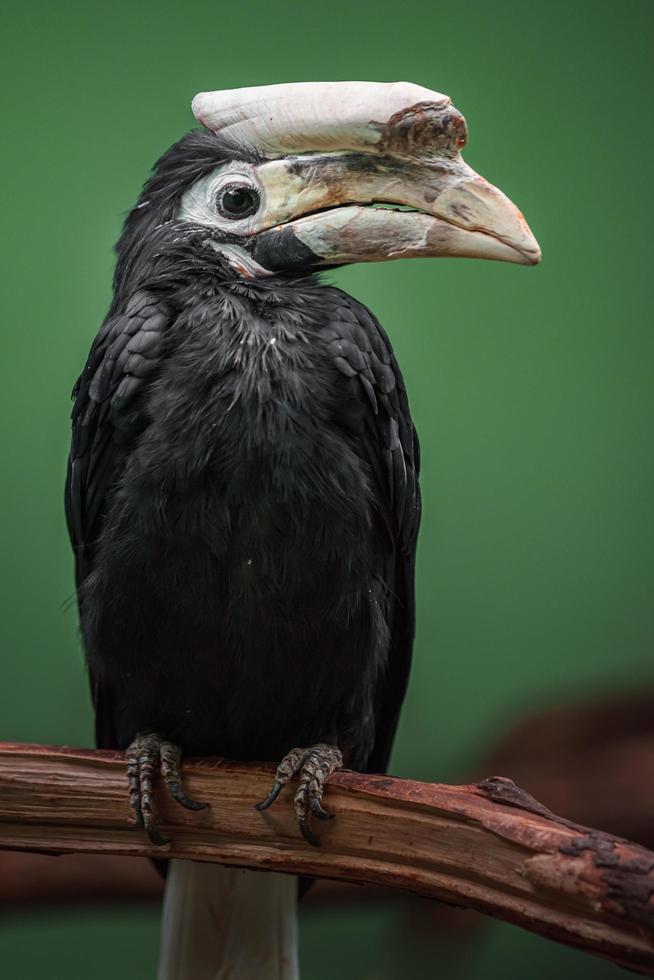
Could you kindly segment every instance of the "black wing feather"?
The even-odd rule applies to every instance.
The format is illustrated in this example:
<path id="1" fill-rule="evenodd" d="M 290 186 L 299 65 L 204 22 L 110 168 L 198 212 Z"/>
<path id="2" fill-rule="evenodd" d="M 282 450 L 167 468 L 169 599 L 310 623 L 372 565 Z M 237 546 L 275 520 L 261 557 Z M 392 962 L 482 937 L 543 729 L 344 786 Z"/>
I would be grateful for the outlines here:
<path id="1" fill-rule="evenodd" d="M 365 404 L 358 444 L 374 478 L 381 517 L 388 530 L 393 546 L 390 550 L 389 585 L 396 599 L 392 624 L 391 649 L 387 673 L 380 685 L 377 702 L 375 743 L 366 768 L 370 771 L 382 771 L 386 769 L 409 676 L 415 619 L 414 575 L 416 546 L 421 512 L 419 484 L 419 445 L 411 417 L 404 382 L 386 333 L 371 312 L 340 290 L 328 290 L 333 301 L 329 313 L 329 342 L 336 366 L 358 388 L 359 402 Z"/>
<path id="2" fill-rule="evenodd" d="M 84 370 L 73 390 L 72 443 L 69 459 L 65 495 L 65 506 L 68 529 L 75 556 L 78 600 L 82 601 L 81 586 L 91 570 L 95 544 L 101 532 L 106 505 L 112 487 L 119 481 L 126 458 L 139 434 L 147 423 L 146 399 L 147 387 L 154 377 L 162 350 L 169 314 L 165 306 L 144 292 L 138 292 L 131 300 L 124 314 L 107 318 L 94 342 Z M 91 690 L 96 719 L 96 741 L 102 747 L 115 747 L 113 693 L 91 670 Z"/>
<path id="3" fill-rule="evenodd" d="M 74 405 L 72 413 L 72 445 L 69 459 L 65 498 L 68 527 L 77 563 L 76 573 L 78 589 L 90 569 L 93 547 L 100 533 L 108 491 L 118 480 L 131 445 L 147 422 L 144 397 L 158 367 L 170 315 L 166 307 L 146 292 L 140 291 L 132 297 L 124 314 L 107 318 L 94 342 L 84 370 L 73 390 Z"/>

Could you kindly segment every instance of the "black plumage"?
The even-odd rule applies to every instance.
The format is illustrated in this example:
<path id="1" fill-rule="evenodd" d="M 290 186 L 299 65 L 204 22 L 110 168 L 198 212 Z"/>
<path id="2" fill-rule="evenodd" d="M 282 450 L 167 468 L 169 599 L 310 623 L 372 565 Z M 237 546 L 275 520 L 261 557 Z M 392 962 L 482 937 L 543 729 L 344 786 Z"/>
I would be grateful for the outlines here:
<path id="1" fill-rule="evenodd" d="M 175 220 L 176 208 L 183 190 L 237 151 L 210 133 L 191 133 L 164 155 L 130 215 L 119 243 L 113 303 L 74 390 L 73 435 L 66 491 L 66 511 L 75 554 L 81 630 L 90 673 L 99 746 L 125 749 L 140 731 L 158 731 L 187 753 L 277 761 L 295 745 L 338 744 L 349 767 L 371 771 L 385 770 L 407 681 L 414 627 L 414 559 L 419 519 L 418 448 L 402 378 L 386 335 L 369 310 L 337 288 L 321 284 L 313 275 L 249 278 L 238 273 L 215 248 L 208 229 Z M 239 148 L 239 159 L 257 157 Z"/>

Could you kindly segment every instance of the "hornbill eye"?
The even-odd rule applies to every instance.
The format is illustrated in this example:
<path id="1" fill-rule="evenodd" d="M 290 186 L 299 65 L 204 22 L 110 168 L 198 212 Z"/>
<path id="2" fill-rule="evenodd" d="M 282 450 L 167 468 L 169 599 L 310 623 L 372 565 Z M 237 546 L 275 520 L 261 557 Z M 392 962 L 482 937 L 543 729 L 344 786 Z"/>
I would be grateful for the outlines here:
<path id="1" fill-rule="evenodd" d="M 225 218 L 238 220 L 255 214 L 260 205 L 260 195 L 257 189 L 248 184 L 231 183 L 222 187 L 218 192 L 215 203 L 218 211 Z"/>

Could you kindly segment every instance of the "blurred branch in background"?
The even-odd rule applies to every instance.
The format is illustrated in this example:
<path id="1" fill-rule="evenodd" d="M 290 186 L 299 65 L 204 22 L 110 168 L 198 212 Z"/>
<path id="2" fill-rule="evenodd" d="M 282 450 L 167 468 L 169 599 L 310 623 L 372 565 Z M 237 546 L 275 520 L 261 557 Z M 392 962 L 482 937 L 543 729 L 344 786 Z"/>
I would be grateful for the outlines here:
<path id="1" fill-rule="evenodd" d="M 252 805 L 265 794 L 271 771 L 261 766 L 198 760 L 184 766 L 190 793 L 211 803 L 211 810 L 191 816 L 159 796 L 161 820 L 173 842 L 165 849 L 152 848 L 143 834 L 135 832 L 128 812 L 124 756 L 114 753 L 0 744 L 0 847 L 18 850 L 186 857 L 389 886 L 491 914 L 565 944 L 600 955 L 649 975 L 654 975 L 654 908 L 649 900 L 654 890 L 654 855 L 643 848 L 559 818 L 509 780 L 496 777 L 462 788 L 344 772 L 330 780 L 327 803 L 338 818 L 323 829 L 321 849 L 309 848 L 298 835 L 289 796 L 271 812 L 261 816 Z M 105 897 L 117 896 L 123 888 L 142 897 L 158 893 L 155 877 L 141 869 L 133 875 L 113 859 L 112 876 L 104 882 Z M 31 867 L 44 900 L 49 892 L 43 857 Z M 95 896 L 78 864 L 80 894 Z M 140 865 L 133 857 L 121 860 Z"/>
<path id="2" fill-rule="evenodd" d="M 648 692 L 554 707 L 534 713 L 510 728 L 483 762 L 483 771 L 509 772 L 516 782 L 538 798 L 546 801 L 549 808 L 581 824 L 589 824 L 654 849 L 654 732 L 654 694 Z"/>

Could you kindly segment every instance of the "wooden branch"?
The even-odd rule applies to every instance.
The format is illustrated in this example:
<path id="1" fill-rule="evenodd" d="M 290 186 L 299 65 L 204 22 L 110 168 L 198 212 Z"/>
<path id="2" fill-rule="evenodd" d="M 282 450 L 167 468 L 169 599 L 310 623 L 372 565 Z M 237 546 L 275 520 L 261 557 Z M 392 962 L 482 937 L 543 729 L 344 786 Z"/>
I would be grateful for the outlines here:
<path id="1" fill-rule="evenodd" d="M 495 777 L 471 786 L 448 786 L 343 772 L 329 780 L 325 804 L 337 819 L 317 827 L 323 846 L 313 849 L 303 842 L 295 825 L 289 790 L 264 814 L 253 809 L 269 788 L 272 768 L 214 760 L 192 760 L 183 767 L 188 794 L 211 804 L 208 811 L 190 814 L 157 792 L 160 825 L 172 842 L 164 848 L 152 848 L 144 834 L 134 828 L 127 802 L 126 762 L 122 753 L 0 743 L 0 848 L 57 853 L 85 852 L 189 858 L 349 881 L 387 885 L 496 916 L 554 940 L 604 957 L 649 976 L 654 976 L 654 853 L 640 846 L 559 818 L 507 779 Z"/>

